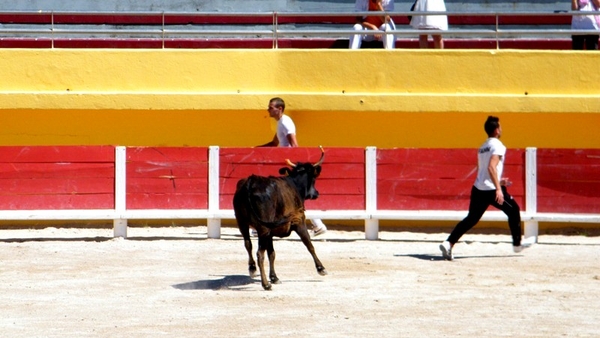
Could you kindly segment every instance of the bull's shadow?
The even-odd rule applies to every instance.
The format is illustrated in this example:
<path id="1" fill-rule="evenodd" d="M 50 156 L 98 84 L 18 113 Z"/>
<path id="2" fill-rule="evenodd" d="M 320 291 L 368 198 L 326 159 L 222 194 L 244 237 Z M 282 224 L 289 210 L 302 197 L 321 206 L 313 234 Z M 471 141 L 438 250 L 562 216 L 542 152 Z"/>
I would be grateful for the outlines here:
<path id="1" fill-rule="evenodd" d="M 242 286 L 245 286 L 261 282 L 253 279 L 246 275 L 233 275 L 231 276 L 223 276 L 223 278 L 215 280 L 200 280 L 192 282 L 177 284 L 173 285 L 174 288 L 181 290 L 214 290 L 214 291 L 227 289 L 232 290 L 239 290 L 248 289 Z"/>

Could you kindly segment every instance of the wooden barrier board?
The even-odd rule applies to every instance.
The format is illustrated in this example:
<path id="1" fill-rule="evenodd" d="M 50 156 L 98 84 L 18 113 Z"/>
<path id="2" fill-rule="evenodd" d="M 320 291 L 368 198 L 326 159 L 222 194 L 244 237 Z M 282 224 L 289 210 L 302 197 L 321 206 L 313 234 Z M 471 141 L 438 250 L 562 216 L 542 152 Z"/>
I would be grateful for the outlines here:
<path id="1" fill-rule="evenodd" d="M 470 191 L 476 176 L 476 149 L 380 149 L 377 156 L 378 167 L 377 174 L 378 179 L 377 188 L 377 207 L 381 210 L 468 210 Z M 513 184 L 508 190 L 524 210 L 524 151 L 509 149 L 505 163 L 504 176 L 509 177 Z"/>
<path id="2" fill-rule="evenodd" d="M 208 147 L 127 147 L 127 174 L 126 185 L 128 209 L 208 209 Z"/>
<path id="3" fill-rule="evenodd" d="M 600 150 L 595 149 L 537 149 L 537 212 L 600 213 Z"/>
<path id="4" fill-rule="evenodd" d="M 107 209 L 114 208 L 114 192 L 115 162 L 114 147 L 108 146 L 26 146 L 0 147 L 0 210 L 65 209 Z"/>
<path id="5" fill-rule="evenodd" d="M 321 174 L 316 183 L 316 187 L 320 194 L 319 199 L 306 202 L 306 208 L 315 210 L 338 209 L 365 209 L 364 162 L 364 148 L 331 148 L 326 150 Z M 265 176 L 279 176 L 279 169 L 286 166 L 285 160 L 289 159 L 293 162 L 317 162 L 320 157 L 320 150 L 316 148 L 220 148 L 220 155 L 221 159 L 220 166 L 221 193 L 220 202 L 221 209 L 233 209 L 232 202 L 238 180 L 253 174 Z"/>

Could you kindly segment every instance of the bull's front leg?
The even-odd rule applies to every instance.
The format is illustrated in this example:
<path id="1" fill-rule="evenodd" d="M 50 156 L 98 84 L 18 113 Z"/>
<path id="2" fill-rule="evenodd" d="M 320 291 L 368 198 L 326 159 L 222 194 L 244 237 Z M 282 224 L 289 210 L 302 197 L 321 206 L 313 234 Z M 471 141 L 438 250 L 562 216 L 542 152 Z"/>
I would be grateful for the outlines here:
<path id="1" fill-rule="evenodd" d="M 327 271 L 317 256 L 313 245 L 312 244 L 307 228 L 306 229 L 305 218 L 301 224 L 295 229 L 304 244 L 313 258 L 317 271 L 321 276 L 327 275 Z"/>

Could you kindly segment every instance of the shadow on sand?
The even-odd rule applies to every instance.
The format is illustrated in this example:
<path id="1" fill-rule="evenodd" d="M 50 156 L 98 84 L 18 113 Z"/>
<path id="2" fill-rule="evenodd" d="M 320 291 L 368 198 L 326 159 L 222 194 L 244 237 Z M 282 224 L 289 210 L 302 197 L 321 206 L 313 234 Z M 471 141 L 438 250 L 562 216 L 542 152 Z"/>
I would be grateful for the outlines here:
<path id="1" fill-rule="evenodd" d="M 174 288 L 181 290 L 222 290 L 226 289 L 235 290 L 240 290 L 247 289 L 242 286 L 245 286 L 260 282 L 259 280 L 255 280 L 250 277 L 246 275 L 234 275 L 230 276 L 223 276 L 223 278 L 214 280 L 201 280 L 173 285 Z"/>
<path id="2" fill-rule="evenodd" d="M 446 261 L 440 254 L 436 255 L 424 254 L 395 254 L 394 257 L 409 257 L 421 260 L 430 261 Z M 472 259 L 490 258 L 507 257 L 519 257 L 524 256 L 519 254 L 517 255 L 488 255 L 466 256 L 455 256 L 453 260 Z"/>

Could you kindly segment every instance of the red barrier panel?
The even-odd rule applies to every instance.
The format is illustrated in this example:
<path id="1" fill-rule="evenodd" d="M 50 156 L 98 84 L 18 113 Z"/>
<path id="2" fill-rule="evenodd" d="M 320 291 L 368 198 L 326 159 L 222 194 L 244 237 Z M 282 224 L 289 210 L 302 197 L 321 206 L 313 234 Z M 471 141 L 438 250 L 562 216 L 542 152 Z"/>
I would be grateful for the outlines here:
<path id="1" fill-rule="evenodd" d="M 318 199 L 305 202 L 307 209 L 326 209 L 349 210 L 365 208 L 364 163 L 364 148 L 334 148 L 325 150 L 325 158 L 321 174 L 316 183 L 316 187 L 320 194 Z M 293 162 L 317 162 L 320 157 L 320 150 L 316 148 L 220 148 L 220 209 L 233 209 L 232 202 L 237 182 L 241 179 L 253 174 L 265 176 L 279 176 L 279 169 L 286 166 L 285 160 L 289 159 Z"/>
<path id="2" fill-rule="evenodd" d="M 0 147 L 0 210 L 25 210 L 42 209 L 46 210 L 63 209 L 109 209 L 114 208 L 114 174 L 115 148 L 110 146 L 63 146 L 57 147 L 49 146 Z"/>
<path id="3" fill-rule="evenodd" d="M 0 147 L 0 210 L 29 210 L 114 209 L 115 159 L 115 148 L 111 146 L 36 146 L 32 147 Z M 377 206 L 379 210 L 467 210 L 469 193 L 475 177 L 476 149 L 379 149 L 377 153 Z M 128 147 L 126 154 L 126 188 L 128 209 L 208 209 L 208 147 Z M 537 149 L 537 211 L 547 213 L 600 213 L 600 149 Z M 321 197 L 314 201 L 307 201 L 306 208 L 314 210 L 365 210 L 365 150 L 361 148 L 329 148 L 326 152 L 322 173 L 316 185 Z M 277 176 L 286 159 L 296 162 L 316 162 L 321 156 L 319 148 L 220 148 L 219 178 L 220 198 L 220 210 L 232 209 L 232 199 L 238 180 L 252 174 Z M 509 149 L 504 174 L 515 183 L 508 189 L 525 211 L 525 151 L 520 149 Z"/>
<path id="4" fill-rule="evenodd" d="M 596 149 L 537 149 L 537 212 L 566 213 L 600 213 L 600 150 Z"/>
<path id="5" fill-rule="evenodd" d="M 208 148 L 202 147 L 185 148 L 181 147 L 176 148 L 170 147 L 127 147 L 127 176 L 126 180 L 127 202 L 127 209 L 208 209 Z"/>
<path id="6" fill-rule="evenodd" d="M 470 190 L 474 182 L 476 173 L 476 149 L 380 149 L 377 155 L 378 166 L 377 173 L 377 206 L 379 210 L 468 210 Z M 509 191 L 524 210 L 524 150 L 512 150 L 508 151 L 504 175 L 514 182 Z"/>

